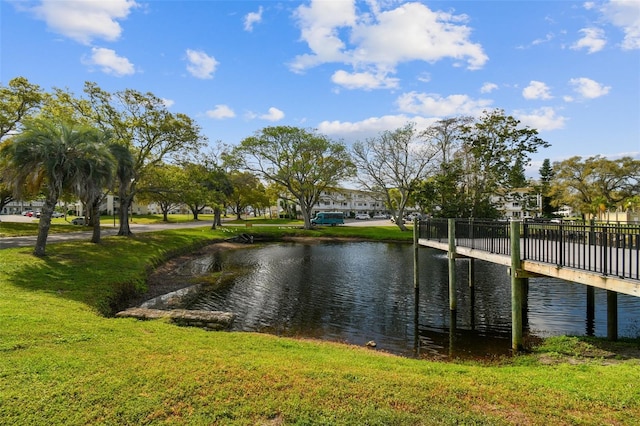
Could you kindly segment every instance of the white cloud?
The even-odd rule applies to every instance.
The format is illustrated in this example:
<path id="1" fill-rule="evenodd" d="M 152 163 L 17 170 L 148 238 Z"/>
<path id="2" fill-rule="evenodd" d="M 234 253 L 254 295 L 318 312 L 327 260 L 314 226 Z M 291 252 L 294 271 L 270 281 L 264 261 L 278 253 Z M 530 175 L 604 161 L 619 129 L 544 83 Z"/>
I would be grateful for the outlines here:
<path id="1" fill-rule="evenodd" d="M 427 118 L 419 116 L 411 116 L 401 114 L 397 115 L 387 115 L 380 117 L 372 117 L 356 122 L 326 121 L 321 122 L 317 127 L 319 132 L 334 137 L 339 137 L 351 142 L 375 136 L 384 131 L 389 131 L 397 129 L 405 125 L 409 122 L 415 123 L 418 130 L 425 129 L 437 121 L 437 118 Z"/>
<path id="2" fill-rule="evenodd" d="M 337 70 L 332 77 L 332 82 L 348 89 L 363 89 L 367 90 L 376 89 L 396 88 L 398 85 L 398 79 L 394 78 L 390 78 L 383 74 L 375 74 L 368 72 L 352 73 L 342 70 Z"/>
<path id="3" fill-rule="evenodd" d="M 274 122 L 277 121 L 281 120 L 285 116 L 284 112 L 274 107 L 269 108 L 269 109 L 267 114 L 260 115 L 259 118 L 265 120 Z"/>
<path id="4" fill-rule="evenodd" d="M 99 67 L 103 73 L 119 76 L 131 75 L 135 73 L 135 67 L 127 58 L 118 56 L 114 50 L 105 48 L 99 48 L 93 47 L 90 58 L 83 58 L 82 62 L 86 65 Z"/>
<path id="5" fill-rule="evenodd" d="M 558 116 L 553 108 L 548 107 L 544 107 L 528 113 L 521 111 L 515 111 L 514 116 L 521 121 L 521 123 L 539 131 L 547 131 L 560 129 L 564 128 L 567 118 L 562 116 Z"/>
<path id="6" fill-rule="evenodd" d="M 236 116 L 235 112 L 228 106 L 221 104 L 215 105 L 214 110 L 208 110 L 206 113 L 207 116 L 214 119 L 221 119 L 232 118 Z"/>
<path id="7" fill-rule="evenodd" d="M 401 112 L 423 115 L 442 117 L 462 115 L 477 115 L 490 106 L 493 101 L 484 99 L 474 100 L 466 95 L 452 95 L 445 97 L 435 94 L 430 94 L 414 92 L 410 92 L 401 95 L 396 102 Z"/>
<path id="8" fill-rule="evenodd" d="M 523 89 L 522 94 L 525 99 L 533 100 L 534 99 L 551 99 L 550 90 L 548 86 L 545 83 L 537 81 L 531 81 L 527 87 Z"/>
<path id="9" fill-rule="evenodd" d="M 360 73 L 362 69 L 375 69 L 374 75 L 383 75 L 394 72 L 397 64 L 418 60 L 432 63 L 448 58 L 454 60 L 457 64 L 466 63 L 467 69 L 480 69 L 488 59 L 481 46 L 470 41 L 471 29 L 463 24 L 467 20 L 467 16 L 433 11 L 421 3 L 405 3 L 392 10 L 380 11 L 374 1 L 368 3 L 372 10 L 368 13 L 356 11 L 354 1 L 329 1 L 313 0 L 309 6 L 305 5 L 299 7 L 295 13 L 301 32 L 301 38 L 307 43 L 311 53 L 297 56 L 291 65 L 291 69 L 297 72 L 325 63 L 343 63 L 353 67 L 353 75 Z"/>
<path id="10" fill-rule="evenodd" d="M 480 90 L 481 93 L 490 93 L 493 91 L 498 89 L 498 85 L 494 83 L 487 82 L 483 84 Z"/>
<path id="11" fill-rule="evenodd" d="M 169 108 L 175 104 L 175 101 L 169 99 L 163 98 L 161 98 L 162 102 L 165 106 L 165 107 Z"/>
<path id="12" fill-rule="evenodd" d="M 606 44 L 606 39 L 604 35 L 604 30 L 597 28 L 584 28 L 579 31 L 584 36 L 570 47 L 575 50 L 586 48 L 589 54 L 594 53 L 599 51 L 603 49 Z"/>
<path id="13" fill-rule="evenodd" d="M 253 31 L 253 28 L 254 24 L 259 23 L 262 21 L 262 16 L 263 10 L 262 6 L 260 6 L 257 12 L 251 12 L 244 16 L 244 30 L 249 32 Z"/>
<path id="14" fill-rule="evenodd" d="M 208 55 L 204 52 L 187 49 L 186 53 L 188 62 L 187 69 L 192 76 L 202 79 L 210 79 L 212 78 L 218 64 L 214 57 Z"/>
<path id="15" fill-rule="evenodd" d="M 32 9 L 38 18 L 44 20 L 51 30 L 84 44 L 90 44 L 93 39 L 103 39 L 109 41 L 117 40 L 121 36 L 122 29 L 118 21 L 126 18 L 129 14 L 131 9 L 138 6 L 134 0 L 115 0 L 103 1 L 69 0 L 62 1 L 54 0 L 41 0 L 40 4 Z"/>
<path id="16" fill-rule="evenodd" d="M 591 79 L 582 77 L 583 78 L 574 78 L 569 81 L 570 85 L 573 86 L 574 91 L 580 95 L 584 98 L 590 99 L 594 99 L 608 94 L 611 88 L 610 86 L 605 86 Z"/>
<path id="17" fill-rule="evenodd" d="M 534 45 L 538 45 L 550 42 L 551 41 L 555 38 L 555 35 L 552 33 L 547 33 L 544 38 L 535 39 L 531 44 Z"/>
<path id="18" fill-rule="evenodd" d="M 640 49 L 640 2 L 636 0 L 613 0 L 606 3 L 601 10 L 606 19 L 615 26 L 620 28 L 625 34 L 624 39 L 621 45 L 624 50 L 631 50 Z"/>
<path id="19" fill-rule="evenodd" d="M 356 22 L 356 16 L 354 0 L 349 1 L 312 1 L 309 6 L 302 5 L 296 9 L 295 15 L 301 30 L 301 38 L 306 41 L 313 54 L 308 54 L 297 56 L 291 65 L 291 69 L 297 73 L 325 62 L 348 62 L 348 55 L 342 52 L 346 45 L 338 36 L 338 29 L 342 27 L 352 27 Z"/>
<path id="20" fill-rule="evenodd" d="M 421 73 L 421 74 L 417 76 L 417 80 L 424 83 L 427 83 L 431 81 L 431 77 L 430 73 L 424 72 Z"/>

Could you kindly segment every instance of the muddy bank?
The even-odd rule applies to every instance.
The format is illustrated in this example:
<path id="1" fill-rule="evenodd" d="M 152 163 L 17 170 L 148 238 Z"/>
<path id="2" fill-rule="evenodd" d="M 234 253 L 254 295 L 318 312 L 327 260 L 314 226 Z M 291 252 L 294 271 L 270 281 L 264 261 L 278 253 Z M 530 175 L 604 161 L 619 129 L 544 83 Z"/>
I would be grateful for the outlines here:
<path id="1" fill-rule="evenodd" d="M 173 258 L 169 260 L 154 270 L 149 276 L 147 280 L 147 291 L 135 297 L 128 301 L 127 307 L 135 307 L 140 305 L 146 301 L 193 285 L 193 275 L 187 272 L 187 268 L 181 267 L 192 259 L 225 250 L 232 250 L 242 248 L 247 248 L 246 244 L 235 243 L 231 242 L 217 242 L 195 250 L 190 253 Z"/>

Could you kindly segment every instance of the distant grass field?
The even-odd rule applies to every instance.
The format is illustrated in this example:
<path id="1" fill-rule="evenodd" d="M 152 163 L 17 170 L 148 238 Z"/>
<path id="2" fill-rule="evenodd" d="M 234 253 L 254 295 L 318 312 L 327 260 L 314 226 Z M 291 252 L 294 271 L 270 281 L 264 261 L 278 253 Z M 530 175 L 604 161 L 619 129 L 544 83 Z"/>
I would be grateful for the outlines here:
<path id="1" fill-rule="evenodd" d="M 120 298 L 144 290 L 148 271 L 169 257 L 248 230 L 245 226 L 226 226 L 213 232 L 208 226 L 140 234 L 130 238 L 106 237 L 100 245 L 83 242 L 49 244 L 46 258 L 32 257 L 30 248 L 0 250 L 0 424 L 15 425 L 146 424 L 241 425 L 635 425 L 640 417 L 640 359 L 633 355 L 639 344 L 637 340 L 612 343 L 597 339 L 566 337 L 547 339 L 534 352 L 488 362 L 437 362 L 401 358 L 355 346 L 250 333 L 208 332 L 195 328 L 182 328 L 163 321 L 142 321 L 109 317 Z M 282 226 L 255 226 L 250 233 L 274 239 L 285 236 L 340 237 L 410 240 L 411 232 L 402 233 L 396 228 L 326 228 L 310 231 Z"/>
<path id="2" fill-rule="evenodd" d="M 14 222 L 0 221 L 0 237 L 37 235 L 38 229 L 38 219 L 34 219 L 30 222 Z M 184 223 L 193 221 L 193 215 L 177 214 L 168 215 L 168 221 L 164 223 L 163 215 L 134 215 L 130 217 L 131 223 L 138 224 Z M 248 224 L 288 225 L 303 225 L 302 220 L 256 218 L 252 218 L 239 220 L 229 217 L 225 217 L 223 222 L 227 224 L 244 225 Z M 69 216 L 65 218 L 53 218 L 51 224 L 50 233 L 78 232 L 89 228 L 70 224 L 71 220 L 77 216 Z M 101 216 L 101 227 L 108 227 L 119 226 L 119 219 L 112 216 Z M 213 222 L 213 215 L 201 215 L 197 219 L 204 224 Z"/>

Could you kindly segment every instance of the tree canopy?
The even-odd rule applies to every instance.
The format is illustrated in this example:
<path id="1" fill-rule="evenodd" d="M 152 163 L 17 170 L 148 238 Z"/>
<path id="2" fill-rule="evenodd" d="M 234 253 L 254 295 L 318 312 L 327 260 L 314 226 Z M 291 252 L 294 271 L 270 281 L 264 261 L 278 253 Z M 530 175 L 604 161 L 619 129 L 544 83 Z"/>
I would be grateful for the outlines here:
<path id="1" fill-rule="evenodd" d="M 294 199 L 300 207 L 306 229 L 311 229 L 311 211 L 317 203 L 320 195 L 326 188 L 335 186 L 355 174 L 355 169 L 345 145 L 331 140 L 315 131 L 286 126 L 275 126 L 262 129 L 244 140 L 234 150 L 233 155 L 242 169 L 255 173 L 266 180 L 277 183 L 287 191 L 282 197 Z"/>
<path id="2" fill-rule="evenodd" d="M 437 170 L 422 186 L 421 194 L 416 195 L 420 203 L 428 208 L 430 213 L 438 216 L 455 217 L 497 217 L 499 212 L 495 203 L 495 195 L 508 193 L 513 190 L 521 188 L 527 184 L 524 174 L 524 168 L 530 164 L 530 155 L 550 145 L 537 136 L 537 130 L 521 126 L 519 121 L 505 114 L 503 110 L 498 109 L 490 111 L 485 111 L 482 116 L 475 119 L 464 117 L 439 121 L 424 133 L 438 144 L 441 161 Z"/>
<path id="3" fill-rule="evenodd" d="M 138 191 L 138 184 L 150 170 L 166 161 L 177 163 L 198 152 L 206 139 L 201 133 L 200 127 L 187 115 L 169 112 L 163 100 L 150 93 L 143 93 L 131 89 L 110 93 L 99 88 L 95 83 L 87 82 L 84 87 L 85 99 L 79 99 L 65 91 L 57 90 L 56 95 L 59 108 L 69 110 L 106 132 L 112 134 L 115 142 L 129 149 L 133 157 L 132 167 L 128 175 L 128 180 L 120 179 L 118 190 L 121 207 L 119 211 L 120 219 L 120 227 L 118 235 L 130 235 L 128 216 L 129 207 Z"/>
<path id="4" fill-rule="evenodd" d="M 584 216 L 589 215 L 596 216 L 608 209 L 619 207 L 625 208 L 627 204 L 640 194 L 640 160 L 636 160 L 630 157 L 623 157 L 616 160 L 612 160 L 599 156 L 594 156 L 583 159 L 579 155 L 562 161 L 554 163 L 550 191 L 556 208 L 566 204 Z"/>
<path id="5" fill-rule="evenodd" d="M 34 120 L 26 124 L 24 131 L 4 143 L 0 152 L 8 167 L 7 175 L 13 187 L 17 191 L 27 188 L 31 191 L 43 190 L 45 200 L 38 228 L 38 234 L 34 254 L 38 256 L 44 256 L 51 219 L 56 203 L 65 190 L 83 194 L 77 189 L 86 188 L 86 182 L 97 178 L 98 174 L 104 173 L 104 168 L 109 166 L 109 153 L 101 142 L 105 138 L 100 129 L 53 122 L 46 120 Z"/>
<path id="6" fill-rule="evenodd" d="M 357 180 L 364 189 L 381 195 L 385 200 L 387 206 L 393 213 L 396 223 L 402 230 L 406 230 L 403 220 L 403 213 L 410 198 L 419 186 L 420 182 L 427 177 L 433 160 L 438 152 L 435 144 L 425 141 L 417 131 L 414 123 L 409 123 L 403 127 L 392 131 L 383 131 L 376 137 L 356 142 L 353 146 L 353 158 L 359 172 Z"/>

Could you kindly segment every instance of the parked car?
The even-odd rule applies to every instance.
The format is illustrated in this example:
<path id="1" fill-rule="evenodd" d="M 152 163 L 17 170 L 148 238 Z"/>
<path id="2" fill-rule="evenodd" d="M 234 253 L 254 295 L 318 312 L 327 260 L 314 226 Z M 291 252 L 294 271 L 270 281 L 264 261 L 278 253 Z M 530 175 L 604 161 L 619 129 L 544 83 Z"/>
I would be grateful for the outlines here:
<path id="1" fill-rule="evenodd" d="M 389 219 L 389 215 L 383 214 L 377 214 L 379 215 L 375 215 L 374 214 L 373 219 Z"/>
<path id="2" fill-rule="evenodd" d="M 85 218 L 81 217 L 77 217 L 79 218 L 75 218 L 70 222 L 74 225 L 87 225 Z"/>
<path id="3" fill-rule="evenodd" d="M 53 212 L 52 215 L 53 218 L 59 218 L 64 217 L 64 214 L 60 212 Z"/>
<path id="4" fill-rule="evenodd" d="M 358 220 L 369 220 L 370 218 L 370 216 L 368 214 L 364 213 L 359 213 L 355 215 L 355 219 Z"/>
<path id="5" fill-rule="evenodd" d="M 23 211 L 22 214 L 23 216 L 32 217 L 34 214 L 35 213 L 31 210 L 25 210 L 27 211 Z"/>

